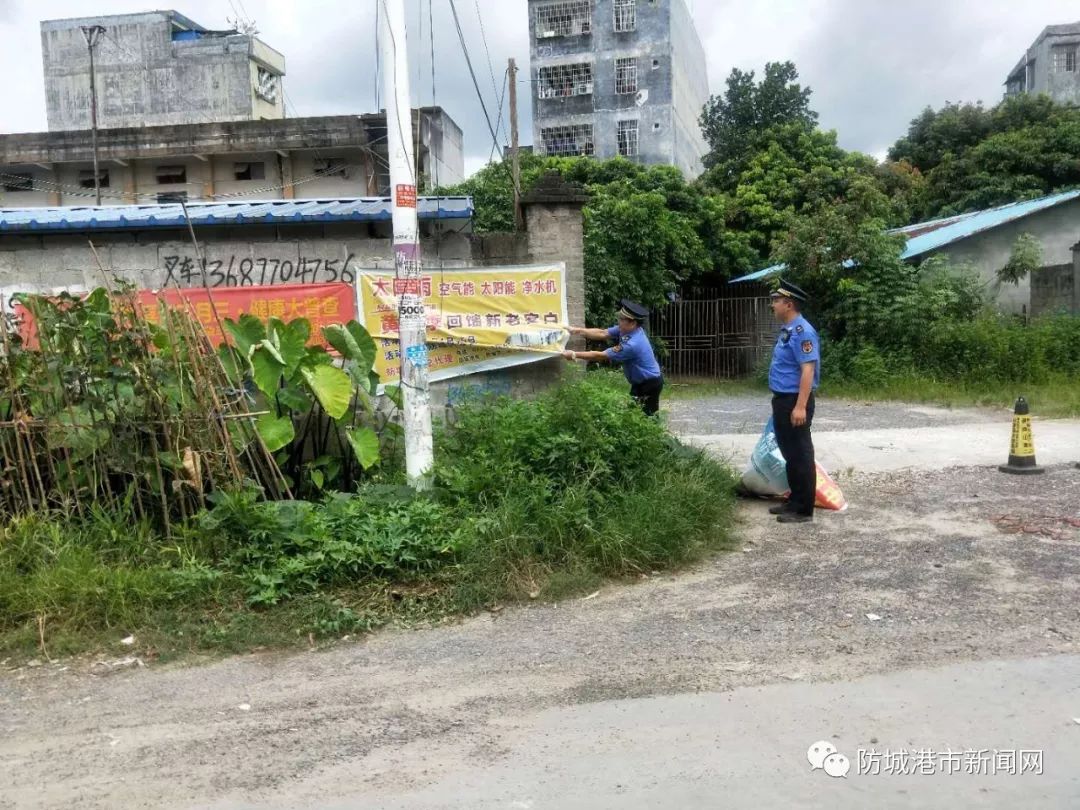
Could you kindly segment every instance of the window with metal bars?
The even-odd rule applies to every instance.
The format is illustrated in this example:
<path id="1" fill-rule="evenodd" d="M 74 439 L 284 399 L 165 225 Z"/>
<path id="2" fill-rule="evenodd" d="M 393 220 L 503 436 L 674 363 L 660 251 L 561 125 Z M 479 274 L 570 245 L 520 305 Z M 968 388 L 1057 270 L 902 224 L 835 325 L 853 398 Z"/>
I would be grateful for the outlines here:
<path id="1" fill-rule="evenodd" d="M 186 167 L 182 165 L 164 165 L 156 167 L 155 178 L 157 183 L 162 185 L 177 184 L 183 184 L 187 182 L 186 171 Z"/>
<path id="2" fill-rule="evenodd" d="M 277 103 L 279 82 L 280 80 L 278 76 L 272 72 L 262 67 L 257 67 L 257 79 L 255 87 L 256 94 L 265 100 L 271 103 Z"/>
<path id="3" fill-rule="evenodd" d="M 314 159 L 313 166 L 314 174 L 322 178 L 339 177 L 344 179 L 348 179 L 348 162 L 343 158 Z"/>
<path id="4" fill-rule="evenodd" d="M 86 189 L 94 189 L 95 187 L 93 170 L 80 170 L 78 174 L 78 182 L 80 187 Z M 110 184 L 110 179 L 108 169 L 104 169 L 98 171 L 98 187 L 103 188 L 108 188 Z"/>
<path id="5" fill-rule="evenodd" d="M 593 5 L 592 0 L 573 0 L 573 2 L 556 2 L 536 7 L 536 39 L 543 39 L 587 34 L 591 34 Z"/>
<path id="6" fill-rule="evenodd" d="M 561 98 L 593 94 L 593 76 L 592 65 L 588 63 L 542 67 L 538 70 L 538 98 L 543 99 Z"/>
<path id="7" fill-rule="evenodd" d="M 620 121 L 617 124 L 617 137 L 618 155 L 625 157 L 637 157 L 639 154 L 639 122 L 636 120 Z"/>
<path id="8" fill-rule="evenodd" d="M 233 169 L 234 179 L 238 181 L 253 180 L 261 180 L 265 179 L 265 163 L 261 162 L 234 162 Z"/>
<path id="9" fill-rule="evenodd" d="M 617 94 L 630 94 L 638 92 L 638 69 L 637 60 L 632 57 L 630 58 L 617 58 L 615 61 L 615 81 Z"/>
<path id="10" fill-rule="evenodd" d="M 592 156 L 594 152 L 593 135 L 593 127 L 589 125 L 573 125 L 541 128 L 541 144 L 544 155 L 552 156 Z"/>
<path id="11" fill-rule="evenodd" d="M 630 32 L 635 30 L 636 26 L 636 0 L 613 0 L 614 32 Z"/>
<path id="12" fill-rule="evenodd" d="M 1053 48 L 1053 60 L 1052 65 L 1054 73 L 1073 72 L 1077 72 L 1077 46 L 1073 45 L 1066 46 L 1057 46 Z"/>

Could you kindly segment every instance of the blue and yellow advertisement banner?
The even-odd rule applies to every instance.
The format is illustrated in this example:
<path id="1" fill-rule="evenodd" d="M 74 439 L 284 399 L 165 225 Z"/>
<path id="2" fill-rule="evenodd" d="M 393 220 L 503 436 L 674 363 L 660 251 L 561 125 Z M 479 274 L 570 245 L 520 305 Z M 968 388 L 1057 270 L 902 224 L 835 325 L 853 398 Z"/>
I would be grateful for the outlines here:
<path id="1" fill-rule="evenodd" d="M 411 292 L 422 296 L 428 341 L 426 352 L 414 351 L 414 361 L 427 362 L 430 381 L 434 381 L 549 359 L 564 349 L 569 337 L 564 264 L 433 270 L 413 279 L 396 279 L 393 270 L 365 269 L 358 274 L 360 320 L 373 336 L 379 349 L 374 368 L 384 383 L 394 384 L 400 376 L 398 296 Z"/>

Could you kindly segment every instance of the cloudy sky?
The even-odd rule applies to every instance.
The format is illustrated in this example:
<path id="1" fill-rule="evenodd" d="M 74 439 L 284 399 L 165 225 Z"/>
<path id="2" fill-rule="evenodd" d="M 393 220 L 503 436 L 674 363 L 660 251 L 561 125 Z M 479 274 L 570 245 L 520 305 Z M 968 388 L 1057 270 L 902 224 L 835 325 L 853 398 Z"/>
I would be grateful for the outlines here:
<path id="1" fill-rule="evenodd" d="M 922 108 L 954 101 L 998 102 L 1006 74 L 1045 25 L 1078 21 L 1080 12 L 1077 0 L 817 0 L 688 0 L 706 49 L 711 89 L 718 93 L 732 67 L 760 70 L 767 61 L 792 59 L 813 92 L 812 102 L 824 127 L 838 130 L 841 145 L 881 156 Z M 175 0 L 175 9 L 207 27 L 228 27 L 227 19 L 238 14 L 255 20 L 261 39 L 287 56 L 286 90 L 292 115 L 348 114 L 375 110 L 374 0 Z M 45 19 L 143 11 L 163 4 L 134 0 L 0 0 L 0 75 L 7 77 L 0 114 L 0 132 L 25 132 L 46 129 L 38 22 Z M 529 65 L 526 0 L 456 0 L 465 36 L 491 116 L 497 117 L 496 85 L 501 93 L 507 57 L 516 57 L 520 67 Z M 430 0 L 434 11 L 436 99 L 464 128 L 469 171 L 486 163 L 493 145 L 457 39 L 447 0 Z M 413 102 L 430 104 L 432 93 L 426 0 L 408 0 L 414 71 Z M 532 141 L 527 83 L 520 84 L 523 143 Z M 490 70 L 481 30 L 481 19 L 493 66 Z"/>

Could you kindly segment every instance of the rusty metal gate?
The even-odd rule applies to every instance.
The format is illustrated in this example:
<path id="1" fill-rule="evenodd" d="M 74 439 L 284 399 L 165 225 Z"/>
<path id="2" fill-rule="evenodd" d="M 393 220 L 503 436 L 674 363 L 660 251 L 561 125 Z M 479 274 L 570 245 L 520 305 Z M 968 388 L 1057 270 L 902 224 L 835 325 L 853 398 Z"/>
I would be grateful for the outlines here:
<path id="1" fill-rule="evenodd" d="M 677 301 L 655 311 L 651 319 L 651 334 L 663 342 L 667 350 L 662 362 L 665 376 L 672 378 L 716 380 L 750 376 L 769 357 L 776 337 L 777 326 L 768 296 L 750 296 Z"/>

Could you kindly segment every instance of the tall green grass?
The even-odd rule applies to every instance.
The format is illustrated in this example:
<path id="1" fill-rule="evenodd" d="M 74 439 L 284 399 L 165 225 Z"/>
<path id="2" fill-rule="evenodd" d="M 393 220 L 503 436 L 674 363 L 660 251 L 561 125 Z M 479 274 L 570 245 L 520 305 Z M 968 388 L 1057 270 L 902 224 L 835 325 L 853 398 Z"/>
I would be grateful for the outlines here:
<path id="1" fill-rule="evenodd" d="M 733 473 L 702 453 L 684 448 L 629 400 L 623 383 L 613 384 L 608 375 L 590 375 L 530 401 L 503 401 L 464 408 L 457 424 L 438 435 L 434 492 L 419 495 L 401 486 L 367 484 L 353 494 L 334 493 L 321 503 L 263 501 L 248 489 L 226 494 L 167 541 L 131 514 L 92 509 L 88 515 L 40 514 L 12 520 L 0 529 L 0 651 L 59 653 L 116 643 L 120 637 L 135 633 L 142 648 L 168 655 L 191 650 L 235 650 L 366 630 L 390 620 L 422 620 L 518 598 L 562 598 L 606 580 L 688 563 L 729 545 L 734 483 Z"/>

